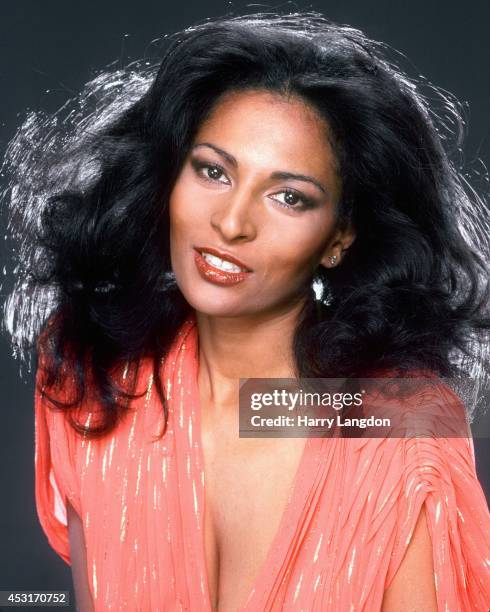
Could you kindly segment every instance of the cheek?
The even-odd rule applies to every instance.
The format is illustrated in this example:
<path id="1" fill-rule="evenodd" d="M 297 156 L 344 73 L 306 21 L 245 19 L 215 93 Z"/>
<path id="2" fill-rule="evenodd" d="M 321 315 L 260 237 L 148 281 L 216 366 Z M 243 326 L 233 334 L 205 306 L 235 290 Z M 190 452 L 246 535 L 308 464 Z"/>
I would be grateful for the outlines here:
<path id="1" fill-rule="evenodd" d="M 328 233 L 327 228 L 323 228 L 323 231 L 314 231 L 310 224 L 306 227 L 285 228 L 279 235 L 281 238 L 277 240 L 274 248 L 271 252 L 271 262 L 276 262 L 276 266 L 279 271 L 299 273 L 303 271 L 306 275 L 314 270 L 322 255 L 326 246 L 328 239 Z M 317 228 L 324 226 L 318 224 Z M 281 237 L 283 236 L 288 237 L 287 239 Z"/>
<path id="2" fill-rule="evenodd" d="M 177 186 L 176 185 L 171 195 L 169 203 L 169 216 L 171 233 L 174 237 L 185 230 L 186 222 L 188 219 L 188 213 L 186 204 L 188 199 L 185 195 L 185 190 Z"/>
<path id="3" fill-rule="evenodd" d="M 189 228 L 194 228 L 203 223 L 203 212 L 205 209 L 202 193 L 200 194 L 198 189 L 193 183 L 183 179 L 176 184 L 170 197 L 169 206 L 169 214 L 171 227 L 176 231 L 180 231 Z"/>
<path id="4" fill-rule="evenodd" d="M 185 209 L 185 198 L 183 199 L 179 190 L 174 189 L 169 202 L 170 239 L 170 248 L 172 259 L 174 264 L 181 261 L 181 251 L 183 250 L 188 232 L 188 228 L 187 223 L 188 219 Z"/>

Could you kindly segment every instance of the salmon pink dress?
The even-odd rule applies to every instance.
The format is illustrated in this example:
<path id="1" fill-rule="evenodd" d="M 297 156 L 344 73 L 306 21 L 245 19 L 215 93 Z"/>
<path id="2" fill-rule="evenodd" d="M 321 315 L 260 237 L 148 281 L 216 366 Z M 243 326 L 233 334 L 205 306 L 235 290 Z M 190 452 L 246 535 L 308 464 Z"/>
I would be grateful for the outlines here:
<path id="1" fill-rule="evenodd" d="M 472 437 L 448 438 L 312 438 L 307 439 L 277 533 L 242 610 L 248 612 L 276 611 L 331 612 L 379 612 L 384 594 L 402 561 L 424 502 L 431 539 L 438 610 L 449 612 L 490 610 L 490 514 L 476 471 Z M 96 611 L 167 612 L 174 611 L 211 612 L 205 557 L 203 525 L 205 489 L 201 441 L 198 383 L 198 335 L 194 313 L 185 321 L 162 367 L 166 394 L 169 399 L 169 428 L 163 437 L 153 442 L 163 425 L 163 412 L 154 388 L 149 362 L 140 370 L 147 394 L 132 403 L 132 408 L 113 433 L 99 440 L 84 439 L 71 428 L 62 412 L 51 410 L 37 392 L 35 402 L 35 489 L 38 517 L 50 544 L 66 563 L 71 564 L 66 517 L 66 499 L 82 518 L 87 551 L 87 574 Z"/>

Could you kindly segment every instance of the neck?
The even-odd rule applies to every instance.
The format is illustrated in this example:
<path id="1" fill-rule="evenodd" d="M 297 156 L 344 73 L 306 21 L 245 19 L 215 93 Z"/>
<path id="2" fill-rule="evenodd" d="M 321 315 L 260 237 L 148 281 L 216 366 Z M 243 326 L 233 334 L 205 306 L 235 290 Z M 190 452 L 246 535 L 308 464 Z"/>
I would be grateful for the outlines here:
<path id="1" fill-rule="evenodd" d="M 235 410 L 240 378 L 293 378 L 297 375 L 292 347 L 294 332 L 300 312 L 304 304 L 303 300 L 294 305 L 286 311 L 272 315 L 264 314 L 249 316 L 229 317 L 210 316 L 196 311 L 196 318 L 199 341 L 199 384 L 201 400 L 218 411 Z"/>

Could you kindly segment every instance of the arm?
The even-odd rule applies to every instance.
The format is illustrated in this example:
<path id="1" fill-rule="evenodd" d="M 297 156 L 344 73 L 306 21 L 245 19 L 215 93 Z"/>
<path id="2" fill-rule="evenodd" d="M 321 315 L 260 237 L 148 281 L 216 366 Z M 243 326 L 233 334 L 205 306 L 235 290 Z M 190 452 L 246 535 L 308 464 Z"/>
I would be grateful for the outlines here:
<path id="1" fill-rule="evenodd" d="M 384 596 L 381 612 L 438 612 L 434 580 L 434 572 L 432 558 L 432 546 L 425 515 L 425 506 L 423 503 L 411 540 L 401 564 Z"/>
<path id="2" fill-rule="evenodd" d="M 76 605 L 77 612 L 93 612 L 94 608 L 89 586 L 87 571 L 85 542 L 84 538 L 82 521 L 69 502 L 67 500 L 67 516 L 69 537 L 72 574 L 75 593 Z"/>

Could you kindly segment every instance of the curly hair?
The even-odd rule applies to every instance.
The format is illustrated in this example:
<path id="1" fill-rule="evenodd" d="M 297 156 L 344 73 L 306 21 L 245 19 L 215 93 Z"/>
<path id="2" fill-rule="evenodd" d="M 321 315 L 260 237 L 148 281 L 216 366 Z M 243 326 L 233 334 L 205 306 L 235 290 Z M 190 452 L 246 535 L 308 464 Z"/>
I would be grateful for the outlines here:
<path id="1" fill-rule="evenodd" d="M 298 377 L 365 377 L 381 371 L 429 370 L 440 376 L 487 374 L 489 361 L 484 340 L 490 326 L 488 307 L 489 219 L 484 201 L 469 184 L 447 146 L 453 129 L 459 146 L 465 126 L 456 100 L 433 86 L 410 78 L 388 57 L 387 46 L 370 39 L 359 30 L 332 22 L 317 12 L 286 14 L 262 13 L 207 20 L 163 40 L 161 61 L 132 63 L 125 69 L 103 72 L 88 84 L 73 104 L 52 117 L 30 112 L 8 149 L 4 167 L 10 174 L 10 227 L 18 245 L 17 285 L 5 304 L 6 325 L 18 350 L 36 347 L 43 359 L 44 389 L 72 381 L 76 392 L 71 402 L 50 397 L 57 408 L 71 409 L 91 393 L 103 409 L 104 420 L 91 430 L 71 421 L 78 430 L 97 437 L 112 430 L 130 403 L 142 358 L 151 359 L 155 385 L 167 419 L 166 397 L 160 379 L 160 364 L 191 308 L 177 286 L 170 264 L 168 199 L 196 132 L 221 96 L 230 91 L 259 90 L 298 95 L 325 118 L 331 131 L 342 184 L 337 223 L 352 223 L 358 235 L 338 268 L 318 267 L 296 327 L 293 344 Z M 116 372 L 133 372 L 130 386 L 116 384 Z M 437 101 L 443 102 L 443 119 L 434 111 Z"/>

